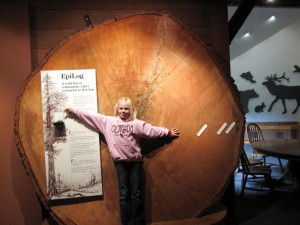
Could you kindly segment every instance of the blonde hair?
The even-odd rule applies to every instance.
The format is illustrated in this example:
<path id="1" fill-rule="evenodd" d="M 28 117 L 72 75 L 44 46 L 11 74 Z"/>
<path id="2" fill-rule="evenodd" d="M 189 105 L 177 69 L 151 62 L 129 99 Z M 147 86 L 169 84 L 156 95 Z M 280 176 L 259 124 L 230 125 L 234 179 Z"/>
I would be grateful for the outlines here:
<path id="1" fill-rule="evenodd" d="M 137 113 L 137 111 L 134 106 L 130 98 L 126 97 L 122 97 L 120 98 L 119 98 L 114 108 L 114 115 L 117 116 L 118 116 L 118 112 L 119 104 L 120 102 L 124 102 L 128 104 L 130 111 L 130 115 L 129 119 L 132 120 L 136 119 Z"/>

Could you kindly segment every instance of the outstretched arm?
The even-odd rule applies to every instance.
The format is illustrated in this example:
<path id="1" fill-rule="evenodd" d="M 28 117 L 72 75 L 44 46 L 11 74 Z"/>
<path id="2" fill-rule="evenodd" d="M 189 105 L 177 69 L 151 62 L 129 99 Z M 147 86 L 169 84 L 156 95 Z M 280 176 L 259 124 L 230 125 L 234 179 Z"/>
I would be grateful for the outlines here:
<path id="1" fill-rule="evenodd" d="M 99 132 L 103 133 L 105 129 L 105 125 L 107 120 L 105 116 L 97 113 L 84 110 L 77 108 L 66 107 L 64 111 L 67 113 L 72 117 L 74 116 L 79 119 L 87 125 Z"/>

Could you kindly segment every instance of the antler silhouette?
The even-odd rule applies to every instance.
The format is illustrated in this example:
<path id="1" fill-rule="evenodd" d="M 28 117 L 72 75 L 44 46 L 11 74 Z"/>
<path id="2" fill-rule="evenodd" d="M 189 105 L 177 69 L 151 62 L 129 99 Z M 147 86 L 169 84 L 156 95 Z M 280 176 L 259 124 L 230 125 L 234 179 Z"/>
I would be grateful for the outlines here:
<path id="1" fill-rule="evenodd" d="M 272 75 L 271 73 L 271 75 L 266 77 L 265 79 L 268 81 L 276 81 L 280 83 L 281 83 L 281 80 L 284 79 L 288 81 L 289 83 L 289 78 L 286 78 L 285 75 L 285 71 L 281 77 L 277 77 L 277 74 Z"/>

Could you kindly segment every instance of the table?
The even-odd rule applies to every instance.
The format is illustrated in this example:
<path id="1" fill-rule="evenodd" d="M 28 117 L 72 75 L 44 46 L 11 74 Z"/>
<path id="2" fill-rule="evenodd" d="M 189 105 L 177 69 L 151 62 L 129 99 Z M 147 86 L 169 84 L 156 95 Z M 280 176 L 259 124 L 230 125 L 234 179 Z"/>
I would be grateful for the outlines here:
<path id="1" fill-rule="evenodd" d="M 288 139 L 286 140 L 263 140 L 250 143 L 252 148 L 261 153 L 278 157 L 286 159 L 299 159 L 300 161 L 300 140 L 294 139 Z"/>
<path id="2" fill-rule="evenodd" d="M 263 140 L 250 143 L 252 148 L 258 152 L 261 153 L 272 156 L 281 158 L 289 160 L 288 161 L 288 172 L 284 177 L 288 175 L 290 175 L 294 178 L 295 182 L 296 189 L 300 191 L 300 140 L 294 139 L 290 139 L 286 140 Z"/>

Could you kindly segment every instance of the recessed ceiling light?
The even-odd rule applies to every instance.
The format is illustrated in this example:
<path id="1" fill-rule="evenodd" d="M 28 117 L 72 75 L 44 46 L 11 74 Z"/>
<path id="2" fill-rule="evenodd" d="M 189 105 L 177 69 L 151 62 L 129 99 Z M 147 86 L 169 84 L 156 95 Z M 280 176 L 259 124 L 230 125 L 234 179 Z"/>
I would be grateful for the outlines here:
<path id="1" fill-rule="evenodd" d="M 276 16 L 274 15 L 273 15 L 267 19 L 269 20 L 267 21 L 275 21 L 276 20 Z"/>
<path id="2" fill-rule="evenodd" d="M 242 36 L 246 38 L 250 36 L 250 32 L 249 31 L 247 32 Z"/>

